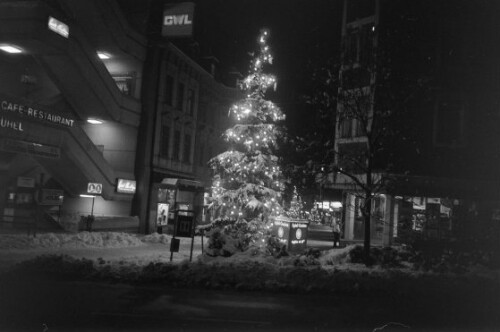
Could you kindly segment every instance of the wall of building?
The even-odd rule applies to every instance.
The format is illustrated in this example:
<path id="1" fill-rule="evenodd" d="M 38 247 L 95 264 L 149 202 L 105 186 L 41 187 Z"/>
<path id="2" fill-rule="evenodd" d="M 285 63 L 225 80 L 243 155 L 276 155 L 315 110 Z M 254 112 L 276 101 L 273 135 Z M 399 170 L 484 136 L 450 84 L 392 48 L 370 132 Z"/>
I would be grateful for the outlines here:
<path id="1" fill-rule="evenodd" d="M 116 171 L 123 172 L 133 173 L 134 169 L 137 134 L 137 128 L 130 126 L 126 126 L 113 122 L 105 122 L 99 125 L 94 125 L 86 123 L 82 124 L 82 128 L 88 136 L 101 152 L 106 160 Z"/>
<path id="2" fill-rule="evenodd" d="M 16 44 L 23 51 L 19 54 L 0 54 L 0 95 L 3 100 L 39 110 L 38 116 L 2 109 L 0 115 L 7 116 L 23 125 L 22 130 L 0 127 L 0 155 L 3 159 L 0 183 L 16 191 L 26 190 L 17 186 L 16 178 L 23 177 L 34 179 L 35 188 L 48 188 L 62 190 L 64 198 L 59 216 L 76 224 L 80 216 L 91 213 L 90 199 L 78 196 L 87 193 L 87 183 L 102 183 L 103 192 L 95 198 L 94 214 L 99 217 L 130 217 L 133 195 L 117 193 L 116 188 L 117 177 L 134 180 L 134 172 L 140 110 L 140 80 L 145 51 L 144 39 L 123 27 L 127 23 L 120 18 L 120 13 L 110 9 L 113 1 L 65 2 L 29 1 L 22 7 L 7 1 L 0 4 L 0 20 L 3 42 Z M 61 36 L 47 28 L 48 13 L 69 25 L 69 36 Z M 122 73 L 131 74 L 130 90 L 124 89 L 115 76 Z M 101 47 L 112 55 L 109 60 L 101 60 L 96 56 Z M 86 122 L 91 115 L 105 121 L 100 125 L 92 125 Z M 53 121 L 59 116 L 71 120 L 71 126 Z M 4 142 L 14 142 L 17 147 L 16 151 L 6 147 Z M 0 207 L 5 206 L 5 191 L 0 196 Z M 108 8 L 95 15 L 95 6 Z M 15 205 L 18 212 L 29 207 Z M 50 118 L 41 118 L 42 111 L 45 115 L 50 113 Z M 16 25 L 23 21 L 22 32 Z M 42 209 L 48 211 L 52 208 L 47 206 Z"/>

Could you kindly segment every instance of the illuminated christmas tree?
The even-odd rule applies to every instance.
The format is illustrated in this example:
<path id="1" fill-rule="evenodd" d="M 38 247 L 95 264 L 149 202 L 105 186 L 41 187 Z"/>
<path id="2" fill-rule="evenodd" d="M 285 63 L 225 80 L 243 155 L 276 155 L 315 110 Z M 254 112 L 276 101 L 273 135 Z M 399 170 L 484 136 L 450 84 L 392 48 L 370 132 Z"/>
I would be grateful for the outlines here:
<path id="1" fill-rule="evenodd" d="M 293 219 L 298 219 L 303 218 L 303 211 L 304 205 L 301 198 L 298 193 L 296 187 L 294 187 L 294 190 L 292 199 L 290 203 L 290 207 L 287 213 L 288 216 Z"/>
<path id="2" fill-rule="evenodd" d="M 244 92 L 246 97 L 233 105 L 228 112 L 234 117 L 236 124 L 225 131 L 224 137 L 230 145 L 230 149 L 211 159 L 210 164 L 214 172 L 212 197 L 216 217 L 220 220 L 240 220 L 265 222 L 269 215 L 277 215 L 281 213 L 280 199 L 283 186 L 281 180 L 282 176 L 277 157 L 273 153 L 276 148 L 276 140 L 280 132 L 277 122 L 284 120 L 285 116 L 275 104 L 264 98 L 267 90 L 271 88 L 276 88 L 276 76 L 264 73 L 265 66 L 272 63 L 273 58 L 267 43 L 269 36 L 269 30 L 262 30 L 258 39 L 259 51 L 251 62 L 249 74 L 241 83 L 240 87 Z"/>

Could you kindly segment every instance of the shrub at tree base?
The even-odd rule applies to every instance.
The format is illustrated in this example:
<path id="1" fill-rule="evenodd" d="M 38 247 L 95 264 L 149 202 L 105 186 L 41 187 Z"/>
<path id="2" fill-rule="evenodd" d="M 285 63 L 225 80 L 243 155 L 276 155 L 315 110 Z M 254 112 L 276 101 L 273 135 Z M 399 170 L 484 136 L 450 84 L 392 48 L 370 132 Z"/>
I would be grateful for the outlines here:
<path id="1" fill-rule="evenodd" d="M 214 257 L 218 256 L 229 257 L 239 252 L 244 252 L 248 250 L 259 251 L 265 254 L 269 254 L 275 257 L 280 257 L 288 255 L 285 246 L 276 238 L 270 235 L 269 225 L 263 224 L 261 220 L 257 219 L 248 222 L 244 219 L 234 220 L 219 220 L 213 221 L 212 228 L 206 234 L 208 238 L 208 247 L 205 251 L 206 255 Z"/>
<path id="2" fill-rule="evenodd" d="M 490 252 L 479 250 L 467 250 L 454 247 L 441 243 L 438 245 L 431 243 L 425 244 L 421 243 L 417 246 L 379 247 L 370 248 L 370 257 L 372 265 L 378 265 L 386 268 L 401 267 L 411 265 L 414 270 L 441 273 L 465 273 L 475 267 L 493 268 L 497 268 L 498 266 Z M 364 253 L 362 246 L 355 246 L 349 253 L 349 260 L 353 263 L 365 263 Z"/>

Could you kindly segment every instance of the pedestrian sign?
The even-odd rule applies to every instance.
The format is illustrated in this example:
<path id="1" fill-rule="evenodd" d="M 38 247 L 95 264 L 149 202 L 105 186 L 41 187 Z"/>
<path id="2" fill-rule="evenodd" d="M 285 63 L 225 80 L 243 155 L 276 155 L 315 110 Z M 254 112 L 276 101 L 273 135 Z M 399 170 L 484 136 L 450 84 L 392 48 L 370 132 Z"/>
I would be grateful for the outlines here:
<path id="1" fill-rule="evenodd" d="M 88 183 L 87 192 L 87 193 L 92 194 L 102 194 L 102 183 Z"/>

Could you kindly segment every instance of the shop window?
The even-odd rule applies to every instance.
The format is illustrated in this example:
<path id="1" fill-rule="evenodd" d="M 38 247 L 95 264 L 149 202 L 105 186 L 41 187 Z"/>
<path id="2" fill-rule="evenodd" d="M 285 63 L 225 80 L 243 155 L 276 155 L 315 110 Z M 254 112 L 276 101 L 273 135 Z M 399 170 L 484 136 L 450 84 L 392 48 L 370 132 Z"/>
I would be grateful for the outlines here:
<path id="1" fill-rule="evenodd" d="M 172 105 L 173 101 L 173 97 L 174 81 L 173 77 L 169 75 L 166 76 L 165 85 L 165 103 L 169 105 Z"/>
<path id="2" fill-rule="evenodd" d="M 160 156 L 167 158 L 168 158 L 169 147 L 170 141 L 170 127 L 166 126 L 162 126 L 161 133 L 160 152 Z"/>
<path id="3" fill-rule="evenodd" d="M 190 163 L 191 158 L 190 153 L 191 155 L 191 135 L 187 134 L 185 134 L 184 139 L 183 159 L 183 162 L 188 163 Z"/>
<path id="4" fill-rule="evenodd" d="M 187 105 L 186 106 L 188 111 L 190 115 L 194 115 L 195 103 L 195 93 L 194 89 L 188 89 L 187 101 Z"/>
<path id="5" fill-rule="evenodd" d="M 179 83 L 177 87 L 177 93 L 176 108 L 181 111 L 185 110 L 184 109 L 184 102 L 185 86 L 183 83 Z"/>
<path id="6" fill-rule="evenodd" d="M 174 141 L 173 154 L 172 158 L 175 160 L 180 160 L 180 132 L 179 130 L 175 130 L 174 135 Z"/>

